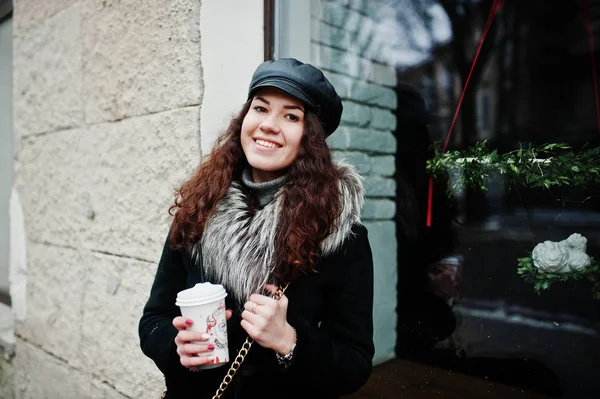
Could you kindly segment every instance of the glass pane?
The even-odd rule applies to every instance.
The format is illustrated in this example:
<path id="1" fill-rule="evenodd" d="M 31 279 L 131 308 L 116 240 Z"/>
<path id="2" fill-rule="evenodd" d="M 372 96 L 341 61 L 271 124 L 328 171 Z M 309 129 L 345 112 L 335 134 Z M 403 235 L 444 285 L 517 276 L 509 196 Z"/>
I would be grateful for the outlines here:
<path id="1" fill-rule="evenodd" d="M 539 242 L 564 240 L 575 232 L 587 238 L 586 254 L 600 259 L 600 216 L 599 185 L 594 179 L 575 185 L 578 174 L 556 174 L 542 164 L 546 180 L 558 181 L 548 189 L 536 187 L 523 171 L 517 182 L 492 168 L 483 180 L 486 190 L 456 184 L 466 172 L 459 168 L 435 179 L 432 194 L 432 226 L 427 228 L 429 185 L 426 162 L 435 156 L 431 144 L 445 141 L 465 82 L 492 6 L 493 0 L 315 0 L 305 3 L 311 10 L 310 31 L 293 31 L 310 37 L 312 63 L 323 69 L 345 101 L 341 128 L 329 139 L 336 156 L 354 164 L 365 177 L 368 196 L 363 217 L 370 233 L 376 266 L 375 337 L 377 348 L 373 376 L 360 395 L 376 392 L 384 397 L 419 397 L 425 393 L 447 397 L 473 398 L 538 397 L 591 398 L 600 396 L 600 301 L 592 297 L 592 282 L 585 279 L 556 282 L 538 294 L 533 285 L 517 273 L 518 259 L 528 256 Z M 576 152 L 597 147 L 600 136 L 593 78 L 593 63 L 600 63 L 600 4 L 596 1 L 532 0 L 525 1 L 507 0 L 494 18 L 469 83 L 447 151 L 462 151 L 487 139 L 487 147 L 501 154 L 546 143 L 568 143 Z M 565 164 L 577 167 L 579 160 L 572 159 Z M 282 52 L 294 56 L 293 47 Z"/>

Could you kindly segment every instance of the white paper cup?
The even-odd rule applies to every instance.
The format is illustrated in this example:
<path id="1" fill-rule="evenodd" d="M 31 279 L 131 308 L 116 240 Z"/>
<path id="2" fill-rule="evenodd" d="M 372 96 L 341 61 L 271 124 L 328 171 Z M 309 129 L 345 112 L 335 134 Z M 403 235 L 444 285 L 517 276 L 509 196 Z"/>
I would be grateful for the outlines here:
<path id="1" fill-rule="evenodd" d="M 212 352 L 206 354 L 214 356 L 214 362 L 196 367 L 199 369 L 207 369 L 219 367 L 229 362 L 229 356 L 226 317 L 225 297 L 228 295 L 222 285 L 216 284 L 206 283 L 197 283 L 194 287 L 179 292 L 176 299 L 176 305 L 180 308 L 182 316 L 193 320 L 193 325 L 187 328 L 191 331 L 197 331 L 210 334 L 210 338 L 208 342 L 214 344 L 215 348 Z"/>

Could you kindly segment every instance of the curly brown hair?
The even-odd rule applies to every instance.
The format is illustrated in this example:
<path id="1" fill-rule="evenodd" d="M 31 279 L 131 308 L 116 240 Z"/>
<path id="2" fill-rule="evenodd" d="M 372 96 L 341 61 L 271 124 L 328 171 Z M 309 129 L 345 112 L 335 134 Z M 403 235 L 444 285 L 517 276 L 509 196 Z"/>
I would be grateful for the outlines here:
<path id="1" fill-rule="evenodd" d="M 288 181 L 282 192 L 282 209 L 275 241 L 275 277 L 281 282 L 288 282 L 303 274 L 316 270 L 316 266 L 320 256 L 320 244 L 336 228 L 335 223 L 341 211 L 341 203 L 339 187 L 340 171 L 334 163 L 325 139 L 325 133 L 321 122 L 316 114 L 306 108 L 304 120 L 304 131 L 297 157 L 288 170 Z M 174 217 L 170 233 L 170 240 L 173 247 L 178 248 L 189 246 L 199 241 L 207 221 L 216 211 L 217 204 L 226 193 L 232 181 L 240 180 L 242 171 L 248 164 L 241 145 L 241 129 L 244 118 L 250 107 L 251 99 L 231 121 L 227 129 L 218 138 L 210 154 L 199 166 L 195 174 L 177 190 L 175 202 L 168 210 Z"/>

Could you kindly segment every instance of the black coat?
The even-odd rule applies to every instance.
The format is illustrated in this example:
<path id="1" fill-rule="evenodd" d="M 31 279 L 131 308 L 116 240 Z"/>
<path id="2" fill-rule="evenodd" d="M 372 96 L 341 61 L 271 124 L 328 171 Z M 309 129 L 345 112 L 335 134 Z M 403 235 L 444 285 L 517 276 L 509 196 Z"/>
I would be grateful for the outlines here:
<path id="1" fill-rule="evenodd" d="M 271 395 L 286 398 L 333 398 L 356 391 L 366 382 L 370 374 L 374 352 L 372 315 L 373 295 L 373 265 L 367 230 L 363 225 L 355 224 L 351 234 L 337 251 L 320 262 L 317 273 L 305 275 L 290 283 L 286 295 L 289 299 L 288 322 L 297 330 L 297 343 L 292 363 L 286 369 L 277 363 L 274 351 L 261 347 L 255 343 L 232 384 L 222 398 L 256 398 Z M 174 341 L 177 331 L 172 325 L 173 318 L 181 314 L 174 301 L 178 292 L 203 281 L 202 269 L 196 266 L 186 250 L 172 250 L 167 239 L 151 291 L 139 324 L 140 341 L 143 352 L 154 361 L 165 377 L 168 398 L 212 398 L 229 366 L 198 372 L 191 372 L 180 364 Z M 241 316 L 231 302 L 226 306 L 235 310 L 228 324 L 230 358 L 234 358 L 247 335 L 240 326 Z"/>

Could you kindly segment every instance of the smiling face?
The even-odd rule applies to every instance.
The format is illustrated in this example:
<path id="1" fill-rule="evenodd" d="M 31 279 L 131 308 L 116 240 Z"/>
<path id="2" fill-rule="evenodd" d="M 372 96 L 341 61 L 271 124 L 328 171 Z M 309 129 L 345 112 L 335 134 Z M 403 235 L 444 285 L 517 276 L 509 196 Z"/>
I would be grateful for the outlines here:
<path id="1" fill-rule="evenodd" d="M 243 121 L 241 132 L 241 142 L 244 153 L 252 169 L 253 182 L 264 182 L 272 180 L 286 173 L 287 168 L 293 163 L 297 156 L 304 131 L 304 113 L 305 107 L 302 101 L 276 88 L 265 88 L 257 91 L 252 100 L 251 106 Z"/>

